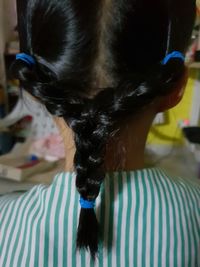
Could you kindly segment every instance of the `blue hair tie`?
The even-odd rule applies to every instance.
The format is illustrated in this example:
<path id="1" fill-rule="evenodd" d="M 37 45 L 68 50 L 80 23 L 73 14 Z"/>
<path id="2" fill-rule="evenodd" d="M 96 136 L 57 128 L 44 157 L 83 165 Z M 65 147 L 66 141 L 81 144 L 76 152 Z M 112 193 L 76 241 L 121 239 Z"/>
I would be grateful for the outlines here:
<path id="1" fill-rule="evenodd" d="M 90 201 L 84 200 L 81 196 L 80 201 L 81 208 L 88 209 L 94 209 L 95 205 L 95 201 Z"/>
<path id="2" fill-rule="evenodd" d="M 178 51 L 175 51 L 169 54 L 163 59 L 162 64 L 165 65 L 167 64 L 170 59 L 174 58 L 178 58 L 182 60 L 184 62 L 185 61 L 185 57 L 184 57 L 183 53 L 182 53 Z"/>
<path id="3" fill-rule="evenodd" d="M 31 66 L 36 64 L 36 63 L 35 59 L 31 56 L 27 54 L 23 53 L 20 53 L 16 55 L 16 60 L 21 60 L 25 62 L 29 65 Z"/>

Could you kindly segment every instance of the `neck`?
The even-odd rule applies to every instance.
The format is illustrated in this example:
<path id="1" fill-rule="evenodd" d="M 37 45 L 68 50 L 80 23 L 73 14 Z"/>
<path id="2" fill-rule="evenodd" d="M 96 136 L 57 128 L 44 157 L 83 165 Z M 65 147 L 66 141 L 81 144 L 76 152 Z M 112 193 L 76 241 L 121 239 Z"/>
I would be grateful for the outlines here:
<path id="1" fill-rule="evenodd" d="M 144 162 L 144 155 L 146 142 L 149 130 L 151 126 L 153 119 L 155 115 L 154 113 L 150 113 L 145 115 L 145 121 L 141 119 L 144 116 L 139 116 L 134 118 L 134 123 L 129 121 L 122 127 L 115 137 L 110 140 L 107 146 L 106 156 L 105 161 L 105 167 L 106 171 L 131 171 L 139 169 L 143 169 L 145 167 Z"/>
<path id="2" fill-rule="evenodd" d="M 106 147 L 105 164 L 105 168 L 106 172 L 113 171 L 131 171 L 144 168 L 144 154 L 146 141 L 148 133 L 155 115 L 155 112 L 151 111 L 139 116 L 134 117 L 131 122 L 124 123 L 114 137 L 110 138 Z M 73 134 L 71 130 L 65 125 L 64 125 L 61 132 L 63 137 L 66 150 L 66 158 L 65 171 L 70 172 L 74 171 L 73 162 L 75 151 L 75 147 L 73 139 Z M 60 125 L 57 120 L 58 125 Z"/>

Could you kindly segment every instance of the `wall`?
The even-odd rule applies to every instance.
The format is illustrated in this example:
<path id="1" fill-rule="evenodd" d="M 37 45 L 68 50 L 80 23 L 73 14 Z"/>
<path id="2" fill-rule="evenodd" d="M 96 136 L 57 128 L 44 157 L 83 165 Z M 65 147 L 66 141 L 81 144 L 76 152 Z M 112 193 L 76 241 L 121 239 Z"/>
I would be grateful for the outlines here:
<path id="1" fill-rule="evenodd" d="M 3 56 L 5 40 L 4 22 L 4 15 L 3 17 L 4 9 L 4 5 L 3 1 L 0 1 L 0 84 L 1 84 L 5 85 L 5 81 L 4 68 L 4 63 Z"/>
<path id="2" fill-rule="evenodd" d="M 15 5 L 16 1 L 14 0 L 0 0 L 0 83 L 5 89 L 6 85 L 5 76 L 4 60 L 4 56 L 5 46 L 6 42 L 11 41 L 13 38 L 13 30 L 17 24 L 16 7 Z M 6 90 L 5 93 L 5 97 L 7 97 L 6 94 Z"/>
<path id="3" fill-rule="evenodd" d="M 17 24 L 16 7 L 16 1 L 14 0 L 4 0 L 4 17 L 5 35 L 5 41 L 9 41 L 13 39 L 13 30 Z"/>

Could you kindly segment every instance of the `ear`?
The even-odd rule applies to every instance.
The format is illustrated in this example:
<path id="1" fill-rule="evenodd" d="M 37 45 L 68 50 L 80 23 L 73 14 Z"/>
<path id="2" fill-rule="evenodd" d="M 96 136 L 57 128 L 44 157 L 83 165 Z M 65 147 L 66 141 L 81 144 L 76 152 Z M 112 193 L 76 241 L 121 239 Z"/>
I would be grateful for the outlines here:
<path id="1" fill-rule="evenodd" d="M 157 111 L 159 114 L 159 112 L 163 112 L 172 108 L 176 106 L 182 100 L 185 90 L 187 84 L 188 76 L 188 68 L 185 68 L 185 72 L 182 78 L 179 82 L 174 90 L 168 95 L 161 97 L 159 103 Z"/>

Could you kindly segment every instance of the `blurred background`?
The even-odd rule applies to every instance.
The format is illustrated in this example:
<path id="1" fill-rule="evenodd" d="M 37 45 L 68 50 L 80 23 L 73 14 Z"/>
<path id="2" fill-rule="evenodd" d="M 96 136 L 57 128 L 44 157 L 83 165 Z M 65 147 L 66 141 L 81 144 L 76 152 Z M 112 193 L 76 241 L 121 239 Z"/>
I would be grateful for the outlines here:
<path id="1" fill-rule="evenodd" d="M 64 145 L 52 118 L 48 113 L 45 108 L 26 93 L 21 94 L 19 88 L 19 84 L 17 80 L 12 80 L 10 76 L 10 67 L 15 58 L 16 54 L 19 53 L 19 44 L 17 28 L 16 0 L 1 0 L 0 3 L 0 195 L 15 190 L 26 190 L 38 183 L 43 183 L 47 184 L 51 182 L 55 174 L 63 170 L 64 162 Z"/>
<path id="2" fill-rule="evenodd" d="M 0 194 L 18 190 L 26 190 L 38 183 L 50 184 L 56 172 L 61 172 L 64 165 L 64 146 L 55 124 L 51 117 L 43 106 L 42 106 L 27 94 L 20 95 L 20 93 L 18 81 L 11 79 L 9 73 L 10 66 L 19 50 L 19 45 L 17 27 L 17 18 L 15 0 L 1 0 L 0 3 Z M 200 72 L 200 1 L 197 1 L 197 17 L 189 48 L 186 57 L 186 63 L 189 68 L 189 78 L 184 98 L 182 102 L 175 108 L 164 113 L 159 114 L 155 120 L 148 138 L 146 153 L 146 167 L 158 166 L 166 169 L 170 174 L 180 176 L 200 178 Z"/>

